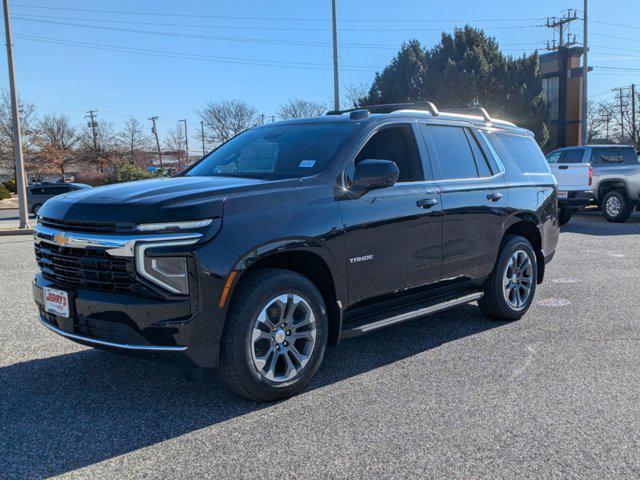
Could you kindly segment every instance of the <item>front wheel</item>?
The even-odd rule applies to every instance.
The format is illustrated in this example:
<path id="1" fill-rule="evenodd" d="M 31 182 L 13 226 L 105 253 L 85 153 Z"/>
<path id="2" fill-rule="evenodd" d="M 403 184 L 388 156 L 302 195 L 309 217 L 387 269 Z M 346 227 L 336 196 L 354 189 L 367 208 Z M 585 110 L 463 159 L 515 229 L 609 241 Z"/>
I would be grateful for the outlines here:
<path id="1" fill-rule="evenodd" d="M 626 221 L 632 213 L 633 206 L 624 193 L 618 190 L 614 190 L 607 193 L 604 198 L 602 204 L 603 213 L 606 219 L 611 222 L 620 223 Z"/>
<path id="2" fill-rule="evenodd" d="M 559 224 L 562 226 L 568 223 L 571 219 L 573 215 L 574 211 L 572 208 L 568 208 L 564 207 L 566 208 L 561 208 L 559 214 Z"/>
<path id="3" fill-rule="evenodd" d="M 305 277 L 292 271 L 277 269 L 264 269 L 251 272 L 241 281 L 234 296 L 222 341 L 220 375 L 224 383 L 234 392 L 249 399 L 260 401 L 273 401 L 291 396 L 301 391 L 313 377 L 323 358 L 328 335 L 328 320 L 323 297 L 313 283 Z"/>
<path id="4" fill-rule="evenodd" d="M 537 266 L 536 255 L 530 242 L 522 236 L 508 235 L 504 240 L 497 261 L 485 287 L 484 296 L 479 300 L 479 305 L 484 314 L 494 319 L 509 321 L 520 319 L 530 307 L 534 297 L 537 283 Z"/>

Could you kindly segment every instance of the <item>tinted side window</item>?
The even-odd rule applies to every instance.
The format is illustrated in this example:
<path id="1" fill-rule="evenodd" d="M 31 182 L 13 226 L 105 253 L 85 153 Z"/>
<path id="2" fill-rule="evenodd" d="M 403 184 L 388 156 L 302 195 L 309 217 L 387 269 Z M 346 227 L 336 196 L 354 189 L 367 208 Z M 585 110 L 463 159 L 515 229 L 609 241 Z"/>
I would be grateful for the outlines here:
<path id="1" fill-rule="evenodd" d="M 478 173 L 480 177 L 489 177 L 493 175 L 493 173 L 489 165 L 488 159 L 480 147 L 476 136 L 471 130 L 465 129 L 470 146 L 475 160 Z"/>
<path id="2" fill-rule="evenodd" d="M 559 161 L 561 157 L 562 152 L 555 152 L 548 154 L 546 157 L 548 163 L 552 164 L 559 163 Z"/>
<path id="3" fill-rule="evenodd" d="M 527 135 L 523 135 L 501 132 L 486 132 L 487 137 L 496 151 L 499 157 L 511 160 L 516 163 L 523 172 L 528 173 L 550 173 L 549 167 L 543 154 L 533 137 Z"/>
<path id="4" fill-rule="evenodd" d="M 412 128 L 408 125 L 385 128 L 372 136 L 359 153 L 354 161 L 356 165 L 361 161 L 366 159 L 389 160 L 394 161 L 398 167 L 399 171 L 399 175 L 398 182 L 407 182 L 424 180 L 424 176 L 420 157 Z"/>
<path id="5" fill-rule="evenodd" d="M 624 164 L 628 164 L 637 165 L 639 162 L 638 156 L 633 148 L 626 148 L 624 149 L 620 149 L 620 155 Z"/>
<path id="6" fill-rule="evenodd" d="M 466 134 L 463 128 L 459 127 L 455 127 L 434 125 L 422 125 L 421 128 L 425 129 L 432 141 L 437 154 L 440 168 L 439 171 L 438 179 L 453 179 L 476 178 L 479 176 L 474 157 Z"/>
<path id="7" fill-rule="evenodd" d="M 618 164 L 623 162 L 623 158 L 619 156 L 619 149 L 613 148 L 597 148 L 593 150 L 591 163 L 596 164 Z"/>
<path id="8" fill-rule="evenodd" d="M 565 151 L 562 159 L 560 163 L 581 163 L 585 152 L 581 149 L 573 149 Z"/>

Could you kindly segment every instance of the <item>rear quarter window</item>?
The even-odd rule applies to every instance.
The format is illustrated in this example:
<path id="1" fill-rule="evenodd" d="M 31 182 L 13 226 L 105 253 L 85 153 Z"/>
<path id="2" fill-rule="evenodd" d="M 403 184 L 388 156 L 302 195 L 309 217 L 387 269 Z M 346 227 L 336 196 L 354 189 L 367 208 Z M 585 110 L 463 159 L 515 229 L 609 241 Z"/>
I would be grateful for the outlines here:
<path id="1" fill-rule="evenodd" d="M 518 166 L 523 173 L 551 173 L 546 159 L 533 137 L 526 135 L 522 135 L 495 131 L 485 133 L 500 158 Z"/>
<path id="2" fill-rule="evenodd" d="M 638 155 L 633 148 L 626 148 L 620 150 L 620 155 L 623 159 L 623 163 L 626 164 L 636 165 L 640 162 L 639 161 Z"/>

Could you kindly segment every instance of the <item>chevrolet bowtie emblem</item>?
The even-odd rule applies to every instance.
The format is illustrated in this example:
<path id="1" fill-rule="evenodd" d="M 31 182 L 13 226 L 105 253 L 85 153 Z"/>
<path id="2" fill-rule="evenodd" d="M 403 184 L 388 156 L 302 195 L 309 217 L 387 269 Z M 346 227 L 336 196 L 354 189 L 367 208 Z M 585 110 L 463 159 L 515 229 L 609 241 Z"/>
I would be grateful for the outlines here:
<path id="1" fill-rule="evenodd" d="M 64 233 L 58 233 L 53 236 L 53 240 L 56 244 L 64 246 L 64 245 L 68 245 L 71 241 L 71 239 Z"/>

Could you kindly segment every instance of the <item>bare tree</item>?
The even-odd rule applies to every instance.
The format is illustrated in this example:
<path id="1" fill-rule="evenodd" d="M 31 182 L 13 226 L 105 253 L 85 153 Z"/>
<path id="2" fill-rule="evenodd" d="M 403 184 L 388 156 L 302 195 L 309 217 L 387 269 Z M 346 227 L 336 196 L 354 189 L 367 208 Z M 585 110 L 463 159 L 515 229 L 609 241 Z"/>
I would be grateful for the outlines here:
<path id="1" fill-rule="evenodd" d="M 79 161 L 85 164 L 94 166 L 102 173 L 106 173 L 113 172 L 116 166 L 123 161 L 123 153 L 118 143 L 118 139 L 112 124 L 110 122 L 100 121 L 96 128 L 97 151 L 93 146 L 93 134 L 92 130 L 89 126 L 85 126 L 82 130 L 79 137 L 79 146 L 77 150 L 77 154 Z"/>
<path id="2" fill-rule="evenodd" d="M 284 120 L 290 119 L 301 118 L 314 117 L 323 115 L 328 109 L 326 104 L 309 101 L 299 98 L 288 99 L 288 101 L 279 107 L 277 113 L 278 117 Z"/>
<path id="3" fill-rule="evenodd" d="M 358 84 L 353 84 L 346 87 L 343 97 L 347 101 L 343 104 L 342 108 L 347 109 L 354 108 L 362 105 L 364 100 L 368 96 L 371 86 L 367 83 L 362 83 Z"/>
<path id="4" fill-rule="evenodd" d="M 7 172 L 15 172 L 13 156 L 13 138 L 12 121 L 11 100 L 8 91 L 4 89 L 0 93 L 0 167 Z M 36 149 L 37 133 L 37 128 L 36 109 L 34 105 L 19 99 L 19 111 L 20 115 L 23 153 L 27 164 L 32 160 Z"/>
<path id="5" fill-rule="evenodd" d="M 54 145 L 64 150 L 71 150 L 78 143 L 78 135 L 76 129 L 71 123 L 69 118 L 64 115 L 58 115 L 46 114 L 38 124 L 38 135 L 40 148 L 44 144 Z"/>
<path id="6" fill-rule="evenodd" d="M 179 166 L 184 165 L 186 158 L 186 142 L 184 130 L 182 124 L 178 124 L 167 133 L 165 140 L 165 149 L 175 154 L 179 162 Z"/>
<path id="7" fill-rule="evenodd" d="M 203 109 L 197 112 L 198 115 L 204 123 L 206 139 L 208 143 L 216 144 L 225 142 L 247 129 L 253 127 L 257 122 L 257 112 L 254 107 L 240 100 L 212 102 L 205 105 Z"/>
<path id="8" fill-rule="evenodd" d="M 148 155 L 147 151 L 151 145 L 151 139 L 145 132 L 140 122 L 135 118 L 132 117 L 126 121 L 123 129 L 117 133 L 117 142 L 121 149 L 128 153 L 128 161 L 139 164 L 148 161 Z"/>

